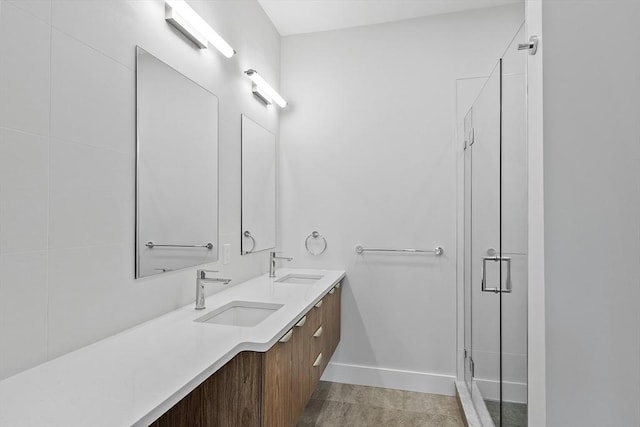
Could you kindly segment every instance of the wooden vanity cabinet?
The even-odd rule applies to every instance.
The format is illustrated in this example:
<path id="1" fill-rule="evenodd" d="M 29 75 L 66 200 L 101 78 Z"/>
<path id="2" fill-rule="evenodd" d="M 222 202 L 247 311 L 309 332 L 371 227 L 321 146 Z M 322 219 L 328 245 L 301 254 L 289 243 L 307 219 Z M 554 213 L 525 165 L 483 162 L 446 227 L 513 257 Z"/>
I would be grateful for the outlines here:
<path id="1" fill-rule="evenodd" d="M 262 396 L 261 378 L 263 367 L 261 353 L 249 352 L 241 352 L 150 425 L 156 427 L 195 427 L 260 426 L 261 416 L 260 406 L 253 403 L 259 402 Z"/>
<path id="2" fill-rule="evenodd" d="M 292 386 L 293 372 L 292 366 L 294 349 L 298 349 L 300 345 L 293 336 L 294 330 L 291 330 L 279 341 L 266 352 L 262 353 L 262 420 L 261 425 L 266 427 L 293 426 L 297 417 L 292 410 L 293 392 Z"/>
<path id="3" fill-rule="evenodd" d="M 237 355 L 153 423 L 153 427 L 293 427 L 304 410 L 340 339 L 340 317 L 341 291 L 339 283 L 302 317 L 294 327 L 266 352 L 242 352 Z"/>
<path id="4" fill-rule="evenodd" d="M 327 328 L 325 340 L 325 346 L 328 356 L 325 363 L 327 363 L 335 351 L 340 340 L 341 310 L 341 284 L 339 283 L 329 292 L 325 298 L 327 303 L 324 314 L 326 321 Z"/>

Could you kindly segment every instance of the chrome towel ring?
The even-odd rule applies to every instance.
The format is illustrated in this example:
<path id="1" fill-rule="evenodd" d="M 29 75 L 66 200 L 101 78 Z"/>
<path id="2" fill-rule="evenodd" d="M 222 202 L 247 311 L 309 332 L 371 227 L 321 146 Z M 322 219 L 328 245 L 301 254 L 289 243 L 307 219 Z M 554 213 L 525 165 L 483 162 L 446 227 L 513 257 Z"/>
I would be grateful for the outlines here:
<path id="1" fill-rule="evenodd" d="M 245 235 L 243 236 L 251 239 L 252 243 L 251 249 L 244 251 L 244 254 L 247 254 L 253 252 L 253 249 L 254 251 L 256 245 L 256 241 L 255 239 L 249 230 L 247 230 L 242 234 Z"/>
<path id="2" fill-rule="evenodd" d="M 326 238 L 322 236 L 319 232 L 315 231 L 314 230 L 311 234 L 306 237 L 305 242 L 305 248 L 311 255 L 318 256 L 322 254 L 326 251 L 327 247 L 327 242 Z M 311 250 L 309 246 L 309 241 L 311 238 L 316 239 L 322 239 L 323 242 L 323 246 L 322 248 L 319 252 Z"/>

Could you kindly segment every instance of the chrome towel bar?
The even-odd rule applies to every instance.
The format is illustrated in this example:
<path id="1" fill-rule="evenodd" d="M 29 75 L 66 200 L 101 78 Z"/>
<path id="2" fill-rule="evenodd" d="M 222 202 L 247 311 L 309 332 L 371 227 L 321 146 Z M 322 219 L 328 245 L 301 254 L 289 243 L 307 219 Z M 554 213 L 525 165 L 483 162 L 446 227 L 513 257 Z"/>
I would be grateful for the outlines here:
<path id="1" fill-rule="evenodd" d="M 151 249 L 155 247 L 164 247 L 185 248 L 205 248 L 209 250 L 213 249 L 213 245 L 212 243 L 208 243 L 201 245 L 187 245 L 159 244 L 155 244 L 154 242 L 150 241 L 145 244 L 145 246 Z"/>
<path id="2" fill-rule="evenodd" d="M 359 244 L 355 246 L 355 251 L 359 254 L 366 252 L 393 252 L 416 253 L 432 253 L 438 256 L 442 255 L 444 252 L 443 248 L 439 246 L 432 250 L 416 249 L 409 248 L 403 249 L 376 248 L 366 248 Z"/>

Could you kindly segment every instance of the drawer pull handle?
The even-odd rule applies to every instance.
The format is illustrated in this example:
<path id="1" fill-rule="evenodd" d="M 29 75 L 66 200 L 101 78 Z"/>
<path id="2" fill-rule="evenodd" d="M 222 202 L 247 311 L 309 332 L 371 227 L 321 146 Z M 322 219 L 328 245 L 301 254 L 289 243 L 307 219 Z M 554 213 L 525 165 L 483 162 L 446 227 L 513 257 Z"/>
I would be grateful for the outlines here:
<path id="1" fill-rule="evenodd" d="M 313 337 L 318 338 L 322 335 L 323 331 L 323 327 L 321 325 L 316 331 L 313 336 Z"/>
<path id="2" fill-rule="evenodd" d="M 315 304 L 316 309 L 317 308 L 320 308 L 322 306 L 323 302 L 323 300 L 320 300 L 319 302 Z"/>
<path id="3" fill-rule="evenodd" d="M 306 321 L 306 315 L 301 319 L 298 323 L 297 322 L 295 326 L 297 327 L 301 327 L 305 325 Z"/>
<path id="4" fill-rule="evenodd" d="M 335 293 L 336 289 L 334 288 L 332 288 L 329 292 L 329 294 L 333 295 Z"/>
<path id="5" fill-rule="evenodd" d="M 293 330 L 291 328 L 279 341 L 279 342 L 284 343 L 288 342 L 291 338 L 293 334 Z"/>
<path id="6" fill-rule="evenodd" d="M 340 289 L 341 285 L 341 282 L 339 283 L 335 286 L 336 289 Z"/>
<path id="7" fill-rule="evenodd" d="M 320 353 L 315 360 L 313 364 L 313 367 L 317 367 L 321 364 L 322 360 L 322 353 Z"/>

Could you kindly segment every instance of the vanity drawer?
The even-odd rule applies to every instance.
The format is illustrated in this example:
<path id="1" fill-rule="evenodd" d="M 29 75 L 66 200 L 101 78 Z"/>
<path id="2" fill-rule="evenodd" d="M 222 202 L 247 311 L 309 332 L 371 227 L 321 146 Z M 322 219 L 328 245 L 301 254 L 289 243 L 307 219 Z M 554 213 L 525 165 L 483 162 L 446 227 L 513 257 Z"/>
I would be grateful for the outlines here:
<path id="1" fill-rule="evenodd" d="M 325 297 L 317 303 L 308 311 L 307 316 L 307 320 L 310 324 L 309 328 L 312 329 L 313 334 L 321 324 L 323 319 L 323 307 L 325 303 Z"/>

